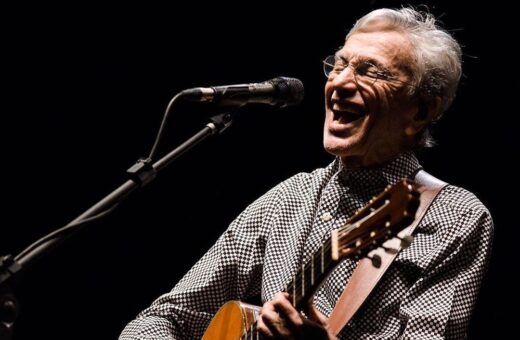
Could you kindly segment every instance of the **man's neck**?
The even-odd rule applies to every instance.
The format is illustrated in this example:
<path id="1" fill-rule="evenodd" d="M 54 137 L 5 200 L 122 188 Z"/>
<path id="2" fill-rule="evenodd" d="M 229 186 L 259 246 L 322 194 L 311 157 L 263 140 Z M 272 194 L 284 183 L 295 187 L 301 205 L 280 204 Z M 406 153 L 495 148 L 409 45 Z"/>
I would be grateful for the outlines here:
<path id="1" fill-rule="evenodd" d="M 381 155 L 356 156 L 342 157 L 341 160 L 342 163 L 345 168 L 354 170 L 368 168 L 376 168 L 381 166 L 385 164 L 398 157 L 403 152 L 402 151 L 383 156 Z"/>

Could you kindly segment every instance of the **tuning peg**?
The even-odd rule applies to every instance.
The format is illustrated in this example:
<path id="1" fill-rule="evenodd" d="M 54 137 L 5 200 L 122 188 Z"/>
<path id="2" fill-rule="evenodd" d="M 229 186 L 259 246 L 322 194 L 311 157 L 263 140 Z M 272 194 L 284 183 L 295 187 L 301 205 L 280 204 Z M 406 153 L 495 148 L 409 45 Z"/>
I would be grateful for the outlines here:
<path id="1" fill-rule="evenodd" d="M 385 251 L 386 252 L 393 255 L 393 254 L 397 254 L 399 250 L 394 248 L 384 247 L 386 246 L 381 246 Z"/>
<path id="2" fill-rule="evenodd" d="M 374 267 L 379 268 L 381 265 L 382 261 L 380 256 L 376 254 L 372 256 L 367 256 L 367 258 L 371 260 Z"/>
<path id="3" fill-rule="evenodd" d="M 401 246 L 403 249 L 409 247 L 413 240 L 413 236 L 409 235 L 406 236 L 402 238 L 397 236 L 395 237 L 401 240 Z"/>

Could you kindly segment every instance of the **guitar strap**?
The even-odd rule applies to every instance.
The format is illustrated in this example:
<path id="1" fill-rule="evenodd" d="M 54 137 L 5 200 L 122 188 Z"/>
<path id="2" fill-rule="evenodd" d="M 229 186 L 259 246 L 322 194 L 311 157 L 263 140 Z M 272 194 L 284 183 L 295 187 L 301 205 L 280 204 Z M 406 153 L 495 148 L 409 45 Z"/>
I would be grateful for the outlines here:
<path id="1" fill-rule="evenodd" d="M 380 248 L 374 250 L 369 253 L 370 257 L 377 254 L 381 259 L 381 264 L 378 269 L 372 265 L 372 261 L 367 258 L 361 259 L 358 264 L 344 290 L 337 302 L 329 318 L 329 328 L 337 335 L 349 321 L 369 295 L 397 255 L 401 249 L 401 240 L 394 238 L 385 242 L 383 246 L 399 250 L 393 254 L 387 253 L 384 249 Z M 411 235 L 424 216 L 429 207 L 437 195 L 447 184 L 424 171 L 423 169 L 417 172 L 414 180 L 419 185 L 420 198 L 420 202 L 414 222 L 397 235 L 401 238 Z"/>

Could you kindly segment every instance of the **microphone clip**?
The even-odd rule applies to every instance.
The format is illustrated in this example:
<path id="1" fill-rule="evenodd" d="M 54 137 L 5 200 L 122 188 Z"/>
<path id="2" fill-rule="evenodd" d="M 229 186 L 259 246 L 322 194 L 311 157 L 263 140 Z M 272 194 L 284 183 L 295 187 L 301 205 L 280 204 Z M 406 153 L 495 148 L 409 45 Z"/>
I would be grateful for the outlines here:
<path id="1" fill-rule="evenodd" d="M 153 167 L 151 159 L 147 158 L 140 158 L 137 162 L 126 171 L 132 181 L 133 181 L 141 187 L 143 187 L 150 182 L 155 178 L 157 173 L 154 167 Z"/>

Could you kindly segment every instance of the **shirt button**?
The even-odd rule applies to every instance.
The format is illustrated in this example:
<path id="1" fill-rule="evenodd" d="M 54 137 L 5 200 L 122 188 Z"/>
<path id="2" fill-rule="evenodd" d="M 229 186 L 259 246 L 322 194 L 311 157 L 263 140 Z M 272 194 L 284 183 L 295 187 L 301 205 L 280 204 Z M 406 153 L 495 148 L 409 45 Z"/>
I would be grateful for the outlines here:
<path id="1" fill-rule="evenodd" d="M 321 220 L 326 222 L 331 220 L 334 217 L 328 212 L 326 212 L 321 215 Z"/>

